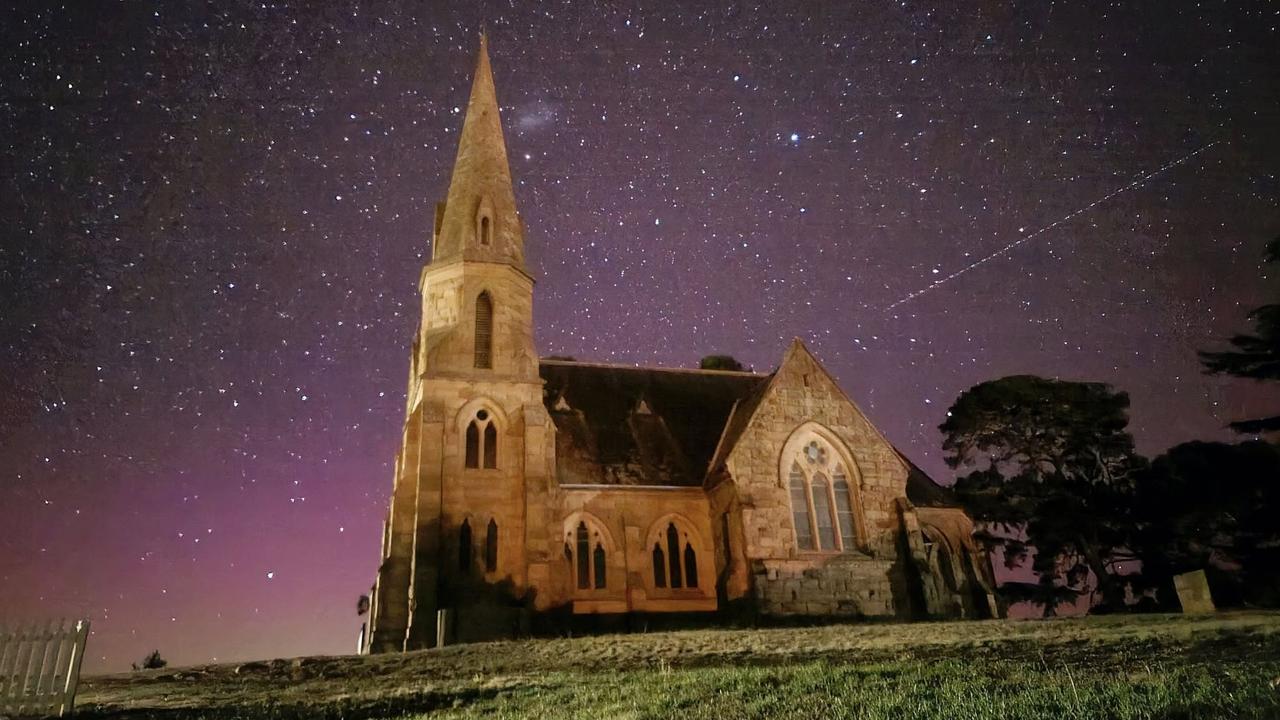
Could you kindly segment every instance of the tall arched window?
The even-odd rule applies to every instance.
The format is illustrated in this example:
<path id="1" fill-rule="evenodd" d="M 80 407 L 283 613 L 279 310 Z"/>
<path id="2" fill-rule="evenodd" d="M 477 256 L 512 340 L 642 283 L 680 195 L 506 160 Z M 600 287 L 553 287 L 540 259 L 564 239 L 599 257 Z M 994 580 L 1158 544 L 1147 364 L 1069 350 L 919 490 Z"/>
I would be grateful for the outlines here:
<path id="1" fill-rule="evenodd" d="M 492 367 L 493 304 L 488 291 L 480 293 L 476 300 L 475 315 L 475 327 L 474 364 L 476 368 L 488 369 Z"/>
<path id="2" fill-rule="evenodd" d="M 607 552 L 602 535 L 597 529 L 588 526 L 587 521 L 580 521 L 575 529 L 567 535 L 565 545 L 565 556 L 574 575 L 575 586 L 580 590 L 605 589 L 607 585 Z"/>
<path id="3" fill-rule="evenodd" d="M 481 218 L 480 231 L 480 240 L 481 244 L 486 246 L 491 244 L 491 224 L 489 216 L 484 216 Z"/>
<path id="4" fill-rule="evenodd" d="M 597 539 L 592 556 L 593 560 L 594 588 L 602 590 L 605 586 L 607 572 L 606 565 L 606 554 L 601 542 Z"/>
<path id="5" fill-rule="evenodd" d="M 690 543 L 686 542 L 684 552 L 684 565 L 686 576 L 685 586 L 689 588 L 698 588 L 696 553 Z"/>
<path id="6" fill-rule="evenodd" d="M 498 529 L 495 519 L 490 519 L 487 528 L 486 535 L 485 558 L 485 566 L 486 572 L 495 572 L 497 568 L 498 544 Z"/>
<path id="7" fill-rule="evenodd" d="M 789 483 L 793 517 L 793 524 L 795 529 L 798 547 L 802 550 L 814 550 L 811 516 L 808 503 L 807 480 L 798 463 L 793 463 L 789 478 Z"/>
<path id="8" fill-rule="evenodd" d="M 673 522 L 668 524 L 664 531 L 656 535 L 651 554 L 651 560 L 653 568 L 654 588 L 660 589 L 664 588 L 677 589 L 684 587 L 694 589 L 698 587 L 697 553 L 688 535 L 684 533 Z"/>
<path id="9" fill-rule="evenodd" d="M 472 531 L 468 520 L 464 520 L 459 532 L 458 560 L 460 573 L 466 576 L 470 572 L 472 560 Z"/>
<path id="10" fill-rule="evenodd" d="M 673 522 L 668 526 L 666 534 L 668 558 L 670 571 L 670 586 L 673 590 L 682 587 L 680 547 L 678 532 Z"/>
<path id="11" fill-rule="evenodd" d="M 579 522 L 576 534 L 576 552 L 577 588 L 586 589 L 590 587 L 590 576 L 589 535 L 585 522 Z"/>
<path id="12" fill-rule="evenodd" d="M 479 409 L 468 425 L 465 434 L 465 467 L 471 469 L 477 469 L 482 467 L 486 469 L 493 469 L 497 467 L 498 441 L 496 426 L 489 412 L 484 409 Z"/>
<path id="13" fill-rule="evenodd" d="M 805 444 L 791 463 L 787 478 L 798 550 L 832 552 L 853 551 L 863 543 L 855 493 L 844 466 L 822 439 L 813 438 Z"/>

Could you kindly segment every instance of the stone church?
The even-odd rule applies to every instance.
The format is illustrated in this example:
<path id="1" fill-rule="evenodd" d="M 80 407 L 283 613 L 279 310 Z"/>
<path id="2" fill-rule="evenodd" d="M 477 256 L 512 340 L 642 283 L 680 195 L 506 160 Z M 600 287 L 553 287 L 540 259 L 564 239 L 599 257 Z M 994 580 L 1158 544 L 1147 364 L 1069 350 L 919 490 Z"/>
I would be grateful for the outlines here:
<path id="1" fill-rule="evenodd" d="M 486 44 L 483 37 L 447 198 L 436 206 L 431 259 L 420 275 L 422 318 L 413 341 L 405 421 L 363 650 L 382 653 L 498 636 L 537 622 L 544 631 L 563 631 L 611 618 L 713 622 L 718 615 L 925 618 L 999 615 L 989 561 L 972 539 L 972 522 L 939 487 L 892 446 L 800 340 L 793 341 L 772 373 L 633 367 L 539 357 L 533 338 L 534 280 L 524 261 L 525 227 L 518 213 Z M 447 633 L 436 625 L 441 609 L 449 610 Z"/>

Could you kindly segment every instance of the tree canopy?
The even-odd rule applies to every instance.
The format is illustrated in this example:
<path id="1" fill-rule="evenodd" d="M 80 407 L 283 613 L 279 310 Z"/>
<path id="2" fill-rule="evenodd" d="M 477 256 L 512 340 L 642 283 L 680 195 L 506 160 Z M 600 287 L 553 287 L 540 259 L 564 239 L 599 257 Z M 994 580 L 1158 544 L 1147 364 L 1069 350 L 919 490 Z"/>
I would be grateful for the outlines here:
<path id="1" fill-rule="evenodd" d="M 1267 304 L 1254 309 L 1248 315 L 1254 325 L 1254 332 L 1250 334 L 1237 334 L 1228 340 L 1233 349 L 1222 351 L 1200 351 L 1201 363 L 1207 373 L 1227 375 L 1264 381 L 1280 381 L 1280 304 Z M 1233 429 L 1246 433 L 1260 433 L 1280 430 L 1280 414 L 1268 417 L 1230 423 Z M 1268 243 L 1265 262 L 1280 265 L 1280 236 Z"/>
<path id="2" fill-rule="evenodd" d="M 1119 604 L 1122 593 L 1111 572 L 1114 563 L 1125 558 L 1128 501 L 1134 472 L 1142 465 L 1128 430 L 1129 397 L 1105 384 L 1057 380 L 1031 376 L 1011 376 L 977 385 L 958 396 L 941 428 L 947 464 L 963 473 L 954 488 L 970 515 L 989 530 L 980 536 L 987 545 L 1004 547 L 1006 563 L 1016 567 L 1035 547 L 1033 566 L 1043 587 L 1035 593 L 1048 614 L 1068 599 L 1100 589 L 1107 603 Z"/>
<path id="3" fill-rule="evenodd" d="M 713 354 L 702 358 L 699 365 L 700 369 L 715 370 L 743 371 L 745 367 L 731 355 Z"/>
<path id="4" fill-rule="evenodd" d="M 1228 605 L 1243 602 L 1272 605 L 1280 596 L 1280 494 L 1280 448 L 1266 442 L 1252 441 L 1234 445 L 1211 442 L 1191 442 L 1176 446 L 1154 460 L 1148 468 L 1138 474 L 1133 505 L 1136 530 L 1133 545 L 1143 562 L 1143 575 L 1152 578 L 1151 585 L 1166 591 L 1165 598 L 1173 595 L 1169 579 L 1174 574 L 1205 568 L 1210 573 L 1215 599 Z"/>

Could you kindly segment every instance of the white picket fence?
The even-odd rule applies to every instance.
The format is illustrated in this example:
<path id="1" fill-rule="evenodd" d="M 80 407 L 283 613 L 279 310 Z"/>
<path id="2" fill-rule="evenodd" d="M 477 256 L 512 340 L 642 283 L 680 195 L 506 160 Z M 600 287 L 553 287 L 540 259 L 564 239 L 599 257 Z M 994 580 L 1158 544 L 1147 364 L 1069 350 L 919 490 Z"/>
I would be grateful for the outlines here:
<path id="1" fill-rule="evenodd" d="M 72 710 L 89 628 L 88 620 L 47 622 L 43 628 L 34 623 L 27 628 L 10 630 L 0 627 L 0 716 L 43 716 L 68 714 Z"/>

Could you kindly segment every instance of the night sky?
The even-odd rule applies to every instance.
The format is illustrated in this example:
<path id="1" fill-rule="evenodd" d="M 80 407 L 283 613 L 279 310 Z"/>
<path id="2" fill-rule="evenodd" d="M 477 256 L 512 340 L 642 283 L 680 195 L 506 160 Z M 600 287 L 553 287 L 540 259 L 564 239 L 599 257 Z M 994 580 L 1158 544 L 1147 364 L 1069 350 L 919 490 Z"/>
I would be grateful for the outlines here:
<path id="1" fill-rule="evenodd" d="M 154 648 L 175 664 L 353 650 L 359 625 L 355 599 L 372 584 L 402 419 L 410 342 L 418 316 L 415 282 L 428 254 L 433 208 L 447 187 L 481 25 L 486 24 L 535 289 L 538 349 L 588 360 L 690 367 L 704 354 L 729 353 L 762 372 L 773 369 L 791 337 L 803 338 L 886 435 L 938 479 L 949 482 L 936 429 L 956 394 L 975 383 L 1016 372 L 1105 381 L 1132 393 L 1132 428 L 1146 454 L 1192 438 L 1229 439 L 1224 423 L 1275 409 L 1280 393 L 1247 382 L 1202 376 L 1195 353 L 1248 326 L 1244 313 L 1276 291 L 1261 265 L 1263 245 L 1280 229 L 1280 17 L 1274 4 L 1145 2 L 1123 8 L 1087 3 L 769 3 L 693 11 L 711 3 L 407 3 L 83 2 L 20 2 L 0 13 L 0 622 L 72 614 L 93 620 L 87 671 L 122 670 Z"/>

